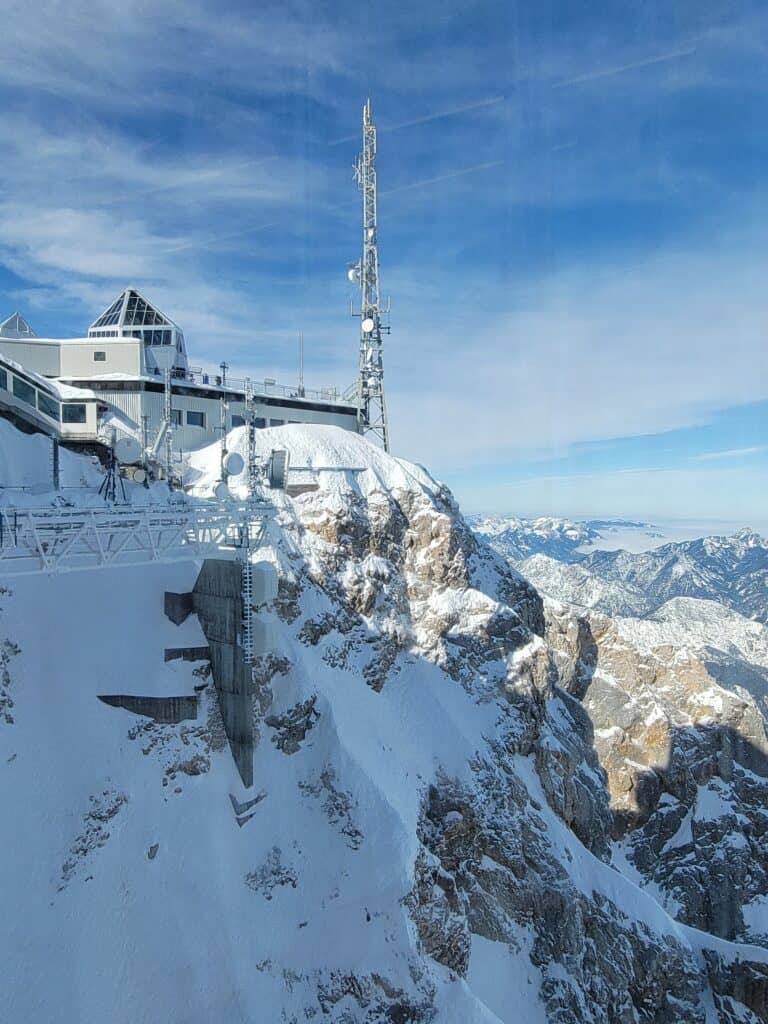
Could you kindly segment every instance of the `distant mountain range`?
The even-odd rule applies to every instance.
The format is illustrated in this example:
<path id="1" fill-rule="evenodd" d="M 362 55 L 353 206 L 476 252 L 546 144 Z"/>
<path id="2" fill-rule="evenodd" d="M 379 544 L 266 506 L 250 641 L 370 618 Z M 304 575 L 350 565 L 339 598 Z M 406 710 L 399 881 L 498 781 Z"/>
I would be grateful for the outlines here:
<path id="1" fill-rule="evenodd" d="M 497 550 L 511 560 L 523 575 L 548 596 L 613 615 L 647 616 L 672 598 L 685 597 L 716 601 L 746 617 L 768 624 L 768 541 L 750 529 L 741 530 L 729 537 L 715 536 L 667 544 L 641 553 L 602 550 L 580 551 L 583 546 L 598 542 L 607 521 L 576 522 L 566 519 L 493 519 L 476 520 L 473 528 Z M 653 529 L 646 524 L 631 524 L 643 529 Z"/>
<path id="2" fill-rule="evenodd" d="M 482 536 L 498 551 L 513 561 L 519 561 L 536 554 L 544 554 L 561 561 L 570 562 L 580 560 L 584 555 L 578 549 L 595 544 L 606 536 L 619 531 L 642 531 L 649 536 L 661 537 L 655 527 L 645 522 L 612 519 L 572 520 L 567 518 L 547 517 L 533 518 L 468 516 L 467 520 L 476 532 Z"/>

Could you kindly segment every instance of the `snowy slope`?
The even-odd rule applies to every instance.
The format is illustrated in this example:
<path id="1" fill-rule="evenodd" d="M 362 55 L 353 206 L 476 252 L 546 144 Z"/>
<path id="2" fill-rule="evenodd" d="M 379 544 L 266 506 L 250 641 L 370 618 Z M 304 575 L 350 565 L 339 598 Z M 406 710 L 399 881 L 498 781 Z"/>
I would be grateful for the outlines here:
<path id="1" fill-rule="evenodd" d="M 164 648 L 201 643 L 194 616 L 178 628 L 163 616 L 163 592 L 188 590 L 197 575 L 193 564 L 18 578 L 0 596 L 0 801 L 11 840 L 0 845 L 0 875 L 6 927 L 0 938 L 5 980 L 0 990 L 0 1019 L 10 1021 L 207 1023 L 211 1021 L 522 1022 L 707 1021 L 758 1021 L 768 990 L 768 950 L 720 939 L 678 923 L 653 895 L 610 864 L 612 820 L 606 781 L 575 701 L 555 687 L 540 598 L 503 559 L 475 539 L 447 491 L 421 468 L 404 463 L 337 429 L 293 426 L 258 432 L 262 451 L 286 446 L 294 468 L 319 486 L 295 498 L 280 493 L 260 557 L 278 566 L 279 598 L 262 615 L 272 627 L 275 648 L 261 657 L 256 670 L 254 788 L 244 792 L 224 738 L 217 700 L 202 663 L 163 662 Z M 203 686 L 198 720 L 164 726 L 97 700 L 100 694 L 190 695 Z M 217 477 L 218 447 L 192 456 L 186 480 L 199 495 L 209 494 Z M 258 798 L 251 818 L 239 827 L 233 805 Z M 228 444 L 243 449 L 242 430 Z"/>
<path id="2" fill-rule="evenodd" d="M 535 585 L 540 592 L 554 599 L 570 603 L 588 609 L 596 609 L 611 615 L 642 615 L 653 607 L 641 587 L 619 581 L 605 580 L 579 563 L 565 563 L 543 554 L 537 554 L 515 564 L 521 573 Z"/>

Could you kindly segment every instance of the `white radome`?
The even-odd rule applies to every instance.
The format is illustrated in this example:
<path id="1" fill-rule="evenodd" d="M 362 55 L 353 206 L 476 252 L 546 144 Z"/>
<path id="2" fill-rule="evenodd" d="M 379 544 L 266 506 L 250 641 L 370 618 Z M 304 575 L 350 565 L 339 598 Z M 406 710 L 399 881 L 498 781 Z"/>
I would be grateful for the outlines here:
<path id="1" fill-rule="evenodd" d="M 114 452 L 115 456 L 120 463 L 126 464 L 138 461 L 141 456 L 141 447 L 138 441 L 134 437 L 121 437 L 114 445 Z"/>
<path id="2" fill-rule="evenodd" d="M 239 476 L 243 471 L 245 464 L 243 456 L 238 451 L 232 451 L 227 453 L 224 459 L 224 470 L 228 476 Z"/>

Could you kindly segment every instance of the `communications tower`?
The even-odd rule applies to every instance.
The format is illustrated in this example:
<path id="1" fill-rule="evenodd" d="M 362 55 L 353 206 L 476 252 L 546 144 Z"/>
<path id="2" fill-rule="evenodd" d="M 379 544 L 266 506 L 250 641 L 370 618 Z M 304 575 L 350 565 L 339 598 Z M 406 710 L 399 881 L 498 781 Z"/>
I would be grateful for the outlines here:
<path id="1" fill-rule="evenodd" d="M 373 434 L 388 452 L 389 443 L 383 372 L 382 347 L 382 333 L 389 333 L 389 326 L 382 325 L 379 282 L 377 238 L 376 130 L 372 117 L 370 97 L 363 108 L 363 147 L 355 165 L 355 177 L 363 196 L 363 236 L 362 259 L 350 270 L 350 279 L 359 280 L 361 293 L 360 306 L 360 356 L 357 395 L 358 418 L 363 434 Z"/>

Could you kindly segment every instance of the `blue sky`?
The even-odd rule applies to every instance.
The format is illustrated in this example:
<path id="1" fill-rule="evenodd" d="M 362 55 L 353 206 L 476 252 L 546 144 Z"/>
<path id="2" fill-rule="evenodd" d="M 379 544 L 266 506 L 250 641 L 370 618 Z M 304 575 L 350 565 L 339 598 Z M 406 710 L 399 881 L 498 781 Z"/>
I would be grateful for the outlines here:
<path id="1" fill-rule="evenodd" d="M 364 98 L 372 94 L 378 127 L 382 287 L 392 298 L 392 335 L 387 339 L 386 370 L 394 449 L 443 477 L 469 511 L 636 516 L 763 523 L 768 462 L 768 132 L 768 13 L 761 3 L 572 2 L 300 4 L 29 2 L 7 2 L 0 48 L 0 105 L 4 150 L 0 168 L 0 311 L 22 310 L 41 336 L 80 333 L 126 282 L 135 284 L 184 327 L 193 362 L 217 364 L 225 355 L 235 372 L 294 379 L 298 330 L 305 334 L 308 384 L 346 383 L 354 377 L 357 341 L 345 268 L 359 256 L 359 198 L 351 177 Z"/>

